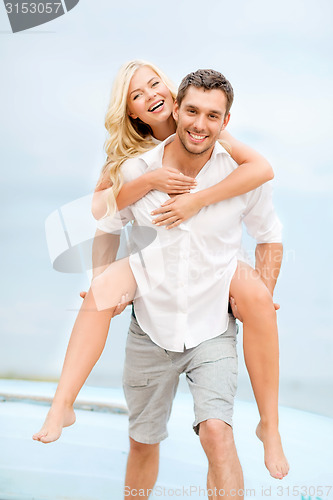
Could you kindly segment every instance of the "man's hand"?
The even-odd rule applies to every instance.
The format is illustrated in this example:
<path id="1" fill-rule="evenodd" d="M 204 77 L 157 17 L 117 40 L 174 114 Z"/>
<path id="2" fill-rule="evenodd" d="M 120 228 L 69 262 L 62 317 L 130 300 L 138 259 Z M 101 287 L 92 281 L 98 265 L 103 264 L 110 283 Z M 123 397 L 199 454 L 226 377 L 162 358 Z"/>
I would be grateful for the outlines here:
<path id="1" fill-rule="evenodd" d="M 128 301 L 128 294 L 124 295 L 123 295 L 120 302 L 119 303 L 115 308 L 113 312 L 112 317 L 114 317 L 122 313 L 127 306 L 132 303 L 132 301 Z M 81 298 L 85 298 L 87 294 L 87 292 L 83 291 L 80 293 Z"/>
<path id="2" fill-rule="evenodd" d="M 153 215 L 160 215 L 156 218 L 152 220 L 153 224 L 160 225 L 167 225 L 167 230 L 177 226 L 184 221 L 195 215 L 202 207 L 202 206 L 199 200 L 194 194 L 188 194 L 180 195 L 167 201 L 159 208 L 150 213 Z"/>
<path id="3" fill-rule="evenodd" d="M 114 317 L 122 313 L 126 307 L 132 303 L 132 301 L 129 301 L 128 298 L 129 296 L 127 292 L 126 295 L 123 295 L 119 303 L 115 308 L 112 317 Z"/>
<path id="4" fill-rule="evenodd" d="M 234 298 L 232 297 L 230 297 L 230 303 L 232 311 L 233 314 L 235 318 L 242 322 L 243 322 L 243 319 L 238 309 Z M 273 303 L 275 310 L 279 310 L 280 309 L 280 305 L 276 303 Z"/>

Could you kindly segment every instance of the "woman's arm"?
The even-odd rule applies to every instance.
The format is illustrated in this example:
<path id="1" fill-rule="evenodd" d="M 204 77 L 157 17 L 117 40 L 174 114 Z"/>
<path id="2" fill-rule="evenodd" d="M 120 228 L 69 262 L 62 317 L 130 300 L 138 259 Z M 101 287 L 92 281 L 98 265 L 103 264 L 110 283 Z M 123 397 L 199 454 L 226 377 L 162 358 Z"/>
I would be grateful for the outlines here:
<path id="1" fill-rule="evenodd" d="M 160 215 L 152 221 L 159 225 L 166 225 L 170 228 L 178 226 L 182 222 L 193 216 L 203 207 L 237 196 L 244 194 L 260 186 L 274 177 L 273 169 L 267 160 L 253 149 L 234 138 L 229 133 L 224 130 L 220 135 L 220 139 L 228 143 L 231 149 L 230 154 L 239 166 L 224 179 L 217 184 L 207 189 L 192 194 L 171 199 L 166 202 L 158 209 L 153 211 L 151 215 Z"/>
<path id="2" fill-rule="evenodd" d="M 133 180 L 124 184 L 121 189 L 116 199 L 118 210 L 121 210 L 134 203 L 143 197 L 151 190 L 156 189 L 171 194 L 182 194 L 187 193 L 196 186 L 196 181 L 191 177 L 185 176 L 175 169 L 169 167 L 167 168 L 161 168 L 148 172 Z M 92 204 L 92 214 L 98 220 L 105 215 L 107 208 L 107 200 L 111 193 L 112 189 L 110 180 L 105 179 L 97 187 L 94 194 Z"/>
<path id="3" fill-rule="evenodd" d="M 239 167 L 235 170 L 219 183 L 208 190 L 210 202 L 206 200 L 205 206 L 213 203 L 244 194 L 258 187 L 268 181 L 274 179 L 274 172 L 269 162 L 261 155 L 253 149 L 235 138 L 225 130 L 220 133 L 220 139 L 228 143 L 231 149 L 230 154 Z"/>

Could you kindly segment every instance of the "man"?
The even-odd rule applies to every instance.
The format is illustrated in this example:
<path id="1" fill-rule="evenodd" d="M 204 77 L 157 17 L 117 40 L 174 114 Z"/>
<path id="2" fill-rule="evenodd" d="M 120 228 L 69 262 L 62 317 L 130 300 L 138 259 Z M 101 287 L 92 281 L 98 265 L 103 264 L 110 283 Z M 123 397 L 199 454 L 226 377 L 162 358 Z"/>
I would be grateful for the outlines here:
<path id="1" fill-rule="evenodd" d="M 193 428 L 198 435 L 209 462 L 207 484 L 211 499 L 226 496 L 217 492 L 224 491 L 235 498 L 242 498 L 243 477 L 233 438 L 232 427 L 233 404 L 237 380 L 236 329 L 234 317 L 228 314 L 229 285 L 237 265 L 237 252 L 241 240 L 243 220 L 257 241 L 275 244 L 281 242 L 281 226 L 274 212 L 269 186 L 263 186 L 248 194 L 206 207 L 193 217 L 170 231 L 156 226 L 157 238 L 149 245 L 130 257 L 131 268 L 138 284 L 139 297 L 134 300 L 134 309 L 127 342 L 124 376 L 124 389 L 129 411 L 130 450 L 125 483 L 126 498 L 135 498 L 138 491 L 145 491 L 147 499 L 157 479 L 160 441 L 167 437 L 167 424 L 180 373 L 185 373 L 194 399 L 195 417 Z M 174 116 L 177 122 L 177 132 L 154 149 L 135 159 L 128 160 L 122 167 L 125 183 L 150 169 L 171 166 L 183 173 L 196 178 L 198 191 L 215 184 L 237 166 L 217 141 L 221 130 L 228 124 L 233 96 L 232 85 L 219 73 L 212 70 L 199 70 L 184 78 L 180 86 L 174 109 Z M 150 212 L 169 197 L 165 193 L 152 191 L 121 214 L 124 223 L 134 219 L 136 225 L 154 227 L 151 222 Z M 103 220 L 98 227 L 103 230 L 107 229 L 107 223 Z"/>

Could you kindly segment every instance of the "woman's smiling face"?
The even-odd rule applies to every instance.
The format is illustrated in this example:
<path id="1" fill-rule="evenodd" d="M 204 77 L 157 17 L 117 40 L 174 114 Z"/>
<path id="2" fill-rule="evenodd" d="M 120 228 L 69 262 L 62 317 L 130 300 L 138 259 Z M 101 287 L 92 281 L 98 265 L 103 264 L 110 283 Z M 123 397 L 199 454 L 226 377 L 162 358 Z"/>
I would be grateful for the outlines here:
<path id="1" fill-rule="evenodd" d="M 170 91 L 161 78 L 148 66 L 142 66 L 136 71 L 131 80 L 129 87 L 127 100 L 128 112 L 129 116 L 134 119 L 138 118 L 143 122 L 150 125 L 153 130 L 155 125 L 159 125 L 170 118 L 173 110 L 173 99 Z"/>

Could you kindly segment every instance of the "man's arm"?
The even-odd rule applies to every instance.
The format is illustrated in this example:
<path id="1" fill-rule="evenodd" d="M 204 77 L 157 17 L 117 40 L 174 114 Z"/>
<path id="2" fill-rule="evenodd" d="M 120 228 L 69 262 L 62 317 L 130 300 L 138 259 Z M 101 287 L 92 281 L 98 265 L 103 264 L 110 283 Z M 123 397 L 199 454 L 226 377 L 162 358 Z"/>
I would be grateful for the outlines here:
<path id="1" fill-rule="evenodd" d="M 277 279 L 279 275 L 282 261 L 283 253 L 283 247 L 282 243 L 260 243 L 262 244 L 257 244 L 255 254 L 255 267 L 259 274 L 262 280 L 265 284 L 273 297 L 273 294 Z"/>
<path id="2" fill-rule="evenodd" d="M 115 261 L 120 241 L 120 235 L 107 233 L 97 228 L 93 242 L 92 253 L 93 279 L 102 273 L 111 263 Z"/>
<path id="3" fill-rule="evenodd" d="M 283 255 L 282 234 L 282 225 L 278 218 L 274 209 L 272 197 L 272 186 L 269 184 L 265 184 L 248 195 L 248 200 L 247 209 L 245 213 L 244 220 L 248 232 L 257 242 L 255 255 L 256 259 L 255 267 L 272 296 L 280 270 Z"/>
<path id="4" fill-rule="evenodd" d="M 115 261 L 120 242 L 120 234 L 126 224 L 133 219 L 132 209 L 128 208 L 118 212 L 111 216 L 101 219 L 97 223 L 97 228 L 93 242 L 92 253 L 93 278 L 94 278 L 101 274 L 111 263 Z"/>
<path id="5" fill-rule="evenodd" d="M 106 268 L 113 262 L 115 261 L 120 242 L 120 235 L 107 233 L 97 228 L 94 238 L 92 248 L 92 279 L 103 273 Z M 80 296 L 84 299 L 87 293 L 86 291 L 80 292 Z"/>

